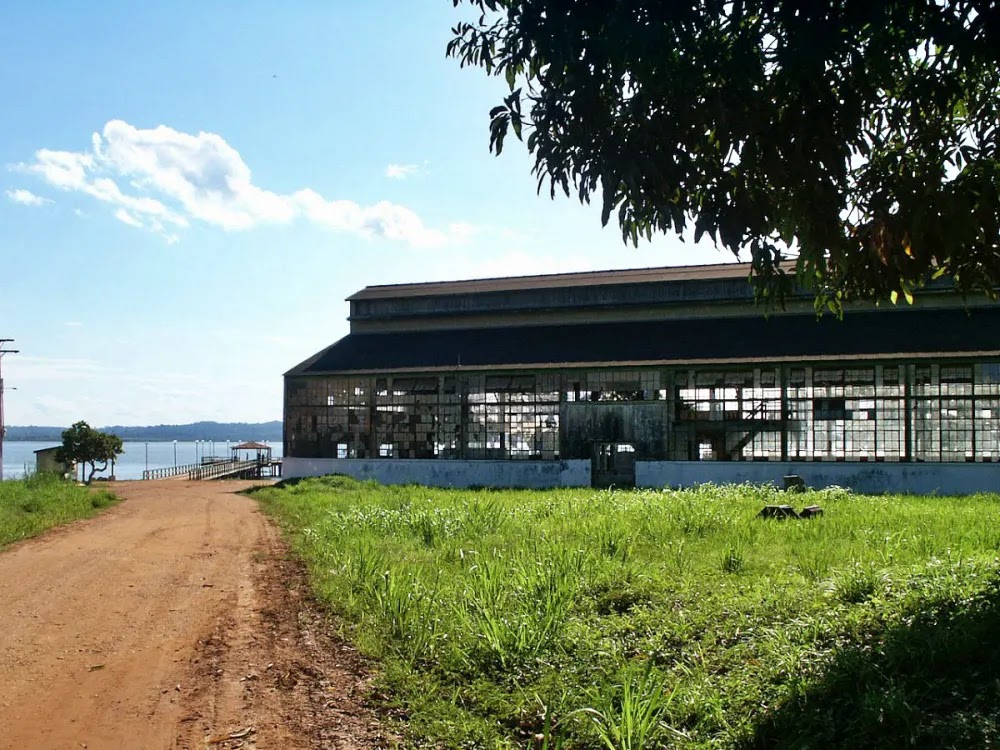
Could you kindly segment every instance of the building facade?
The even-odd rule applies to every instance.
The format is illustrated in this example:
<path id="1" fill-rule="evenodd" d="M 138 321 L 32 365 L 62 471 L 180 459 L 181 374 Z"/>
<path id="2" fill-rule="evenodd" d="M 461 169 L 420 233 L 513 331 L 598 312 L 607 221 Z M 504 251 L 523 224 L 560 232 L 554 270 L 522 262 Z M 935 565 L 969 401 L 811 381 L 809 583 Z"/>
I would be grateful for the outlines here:
<path id="1" fill-rule="evenodd" d="M 815 485 L 840 484 L 867 490 L 966 492 L 993 489 L 1000 472 L 1000 310 L 994 303 L 965 303 L 948 290 L 926 292 L 915 306 L 850 309 L 842 319 L 815 316 L 810 299 L 793 299 L 785 311 L 766 316 L 754 304 L 746 265 L 733 264 L 369 287 L 350 297 L 350 334 L 285 374 L 285 470 L 287 477 L 336 472 L 386 481 L 462 486 L 663 486 L 705 481 L 776 481 L 793 472 Z"/>

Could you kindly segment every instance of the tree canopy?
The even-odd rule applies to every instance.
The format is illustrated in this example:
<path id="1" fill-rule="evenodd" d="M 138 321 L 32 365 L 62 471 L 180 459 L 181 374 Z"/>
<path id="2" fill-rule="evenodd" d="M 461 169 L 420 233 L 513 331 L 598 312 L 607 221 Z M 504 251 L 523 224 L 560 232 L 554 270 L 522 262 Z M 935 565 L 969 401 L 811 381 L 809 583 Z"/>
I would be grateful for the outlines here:
<path id="1" fill-rule="evenodd" d="M 62 444 L 56 453 L 56 460 L 65 464 L 77 463 L 90 466 L 90 471 L 85 482 L 89 484 L 97 472 L 106 470 L 109 462 L 119 455 L 123 453 L 123 443 L 121 438 L 114 434 L 101 432 L 91 427 L 84 421 L 78 421 L 62 432 Z M 101 467 L 96 466 L 97 462 L 102 462 Z"/>
<path id="2" fill-rule="evenodd" d="M 904 298 L 934 278 L 948 277 L 961 292 L 993 292 L 1000 282 L 1000 157 L 997 140 L 1000 105 L 1000 11 L 991 0 L 670 0 L 452 0 L 476 13 L 454 28 L 447 54 L 507 81 L 511 93 L 490 112 L 490 148 L 499 154 L 510 130 L 534 156 L 538 188 L 601 201 L 605 225 L 615 215 L 625 240 L 635 243 L 658 232 L 709 236 L 720 246 L 751 262 L 758 295 L 775 299 L 789 289 L 789 269 L 818 302 L 838 311 L 843 300 Z"/>

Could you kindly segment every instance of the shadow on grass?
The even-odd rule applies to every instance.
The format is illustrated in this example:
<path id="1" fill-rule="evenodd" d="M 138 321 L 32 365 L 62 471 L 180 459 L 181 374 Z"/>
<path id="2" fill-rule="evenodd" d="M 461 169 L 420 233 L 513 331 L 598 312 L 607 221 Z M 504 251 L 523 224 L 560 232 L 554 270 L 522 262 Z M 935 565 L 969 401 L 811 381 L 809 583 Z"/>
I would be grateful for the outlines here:
<path id="1" fill-rule="evenodd" d="M 870 635 L 865 644 L 842 651 L 821 679 L 760 723 L 745 748 L 976 748 L 995 747 L 1000 739 L 1000 581 L 993 580 L 987 590 L 968 600 L 939 602 L 909 617 L 904 623 Z"/>
<path id="2" fill-rule="evenodd" d="M 238 494 L 252 495 L 261 489 L 274 489 L 279 490 L 293 488 L 303 483 L 307 484 L 312 483 L 324 488 L 353 488 L 359 485 L 357 481 L 343 474 L 329 474 L 318 477 L 298 477 L 282 478 L 275 482 L 256 484 L 244 490 L 241 490 Z"/>

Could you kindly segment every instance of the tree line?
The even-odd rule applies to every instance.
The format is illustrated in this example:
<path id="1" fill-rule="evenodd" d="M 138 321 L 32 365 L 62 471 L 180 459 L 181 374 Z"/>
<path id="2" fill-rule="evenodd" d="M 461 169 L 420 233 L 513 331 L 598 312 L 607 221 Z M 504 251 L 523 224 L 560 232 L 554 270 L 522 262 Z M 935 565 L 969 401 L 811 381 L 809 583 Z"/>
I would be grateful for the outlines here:
<path id="1" fill-rule="evenodd" d="M 276 421 L 259 423 L 202 421 L 194 423 L 177 425 L 129 426 L 108 426 L 99 428 L 100 431 L 116 434 L 125 441 L 182 441 L 205 440 L 225 441 L 254 440 L 281 441 L 282 437 L 282 422 Z M 62 433 L 67 428 L 58 426 L 7 426 L 5 439 L 13 441 L 55 441 L 62 440 Z"/>

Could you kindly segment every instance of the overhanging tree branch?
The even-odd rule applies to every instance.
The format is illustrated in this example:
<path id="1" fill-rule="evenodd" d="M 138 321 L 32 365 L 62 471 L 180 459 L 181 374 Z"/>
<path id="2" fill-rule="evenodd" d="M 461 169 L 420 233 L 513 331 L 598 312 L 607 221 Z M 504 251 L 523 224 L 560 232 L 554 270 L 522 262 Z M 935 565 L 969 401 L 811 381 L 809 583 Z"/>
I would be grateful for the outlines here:
<path id="1" fill-rule="evenodd" d="M 704 235 L 736 255 L 749 253 L 759 295 L 777 301 L 788 287 L 786 268 L 794 267 L 797 285 L 813 291 L 818 305 L 838 311 L 845 300 L 906 298 L 933 278 L 949 277 L 960 292 L 994 294 L 1000 280 L 1000 115 L 1000 12 L 993 3 L 968 0 L 828 0 L 809 4 L 779 0 L 688 2 L 544 0 L 467 0 L 479 18 L 455 26 L 447 54 L 507 81 L 511 94 L 490 112 L 490 148 L 500 154 L 509 131 L 526 143 L 539 189 L 575 195 L 585 203 L 599 196 L 604 224 L 616 218 L 625 241 L 633 244 L 658 232 Z"/>

